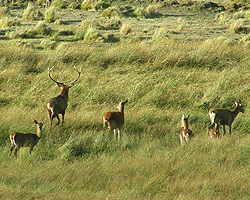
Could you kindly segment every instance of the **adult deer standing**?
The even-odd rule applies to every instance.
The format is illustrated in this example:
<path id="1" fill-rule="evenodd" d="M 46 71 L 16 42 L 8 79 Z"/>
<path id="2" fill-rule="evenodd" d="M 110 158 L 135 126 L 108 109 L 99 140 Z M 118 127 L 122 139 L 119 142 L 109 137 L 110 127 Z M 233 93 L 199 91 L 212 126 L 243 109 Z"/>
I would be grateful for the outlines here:
<path id="1" fill-rule="evenodd" d="M 188 142 L 192 139 L 193 135 L 192 131 L 189 129 L 188 124 L 189 114 L 186 118 L 183 114 L 181 122 L 182 124 L 182 128 L 183 128 L 180 133 L 179 136 L 181 145 L 183 145 L 183 144 Z"/>
<path id="2" fill-rule="evenodd" d="M 77 70 L 78 75 L 76 79 L 68 84 L 67 85 L 61 82 L 59 82 L 55 80 L 51 77 L 50 73 L 53 68 L 49 69 L 48 68 L 48 73 L 51 80 L 57 84 L 61 89 L 61 93 L 57 96 L 51 99 L 46 103 L 50 121 L 51 121 L 51 125 L 54 118 L 57 117 L 58 120 L 57 125 L 60 123 L 59 113 L 60 114 L 62 115 L 62 125 L 64 122 L 64 117 L 67 106 L 68 100 L 68 94 L 69 90 L 79 78 L 81 73 L 81 68 L 79 72 L 75 67 L 76 72 Z"/>
<path id="3" fill-rule="evenodd" d="M 223 131 L 223 135 L 225 135 L 226 134 L 225 125 L 228 125 L 229 127 L 229 133 L 231 136 L 231 127 L 234 120 L 239 113 L 240 112 L 244 113 L 244 107 L 241 103 L 241 100 L 238 101 L 240 102 L 235 102 L 236 108 L 234 111 L 226 110 L 228 109 L 210 109 L 209 111 L 209 115 L 211 123 L 210 127 L 209 125 L 209 130 L 214 128 L 216 122 L 222 125 Z"/>
<path id="4" fill-rule="evenodd" d="M 14 153 L 17 158 L 17 152 L 20 148 L 21 147 L 30 147 L 30 155 L 33 149 L 37 144 L 41 137 L 42 133 L 42 127 L 44 123 L 38 123 L 35 119 L 34 122 L 37 126 L 37 130 L 36 134 L 33 134 L 29 133 L 25 134 L 17 132 L 14 133 L 10 135 L 10 139 L 12 146 L 10 150 L 10 157 L 11 155 L 13 150 L 15 149 Z"/>
<path id="5" fill-rule="evenodd" d="M 114 138 L 116 139 L 117 134 L 116 133 L 116 129 L 118 133 L 118 141 L 120 140 L 121 136 L 121 128 L 124 123 L 124 105 L 129 101 L 127 100 L 123 101 L 122 101 L 115 107 L 120 111 L 116 112 L 108 112 L 103 115 L 103 128 L 107 127 L 105 126 L 107 125 L 109 129 L 114 131 Z"/>

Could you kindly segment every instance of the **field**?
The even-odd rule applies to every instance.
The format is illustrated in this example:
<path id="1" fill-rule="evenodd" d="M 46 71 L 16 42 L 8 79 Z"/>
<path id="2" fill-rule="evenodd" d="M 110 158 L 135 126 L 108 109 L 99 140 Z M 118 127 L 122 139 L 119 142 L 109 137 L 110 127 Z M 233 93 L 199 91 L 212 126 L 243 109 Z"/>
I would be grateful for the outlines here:
<path id="1" fill-rule="evenodd" d="M 199 1 L 129 1 L 64 1 L 56 0 L 45 8 L 43 1 L 34 1 L 28 4 L 26 1 L 0 2 L 0 152 L 0 199 L 179 199 L 250 199 L 250 133 L 249 101 L 250 83 L 249 67 L 250 63 L 250 16 L 248 2 L 226 3 L 217 1 L 213 4 Z M 209 121 L 208 110 L 213 107 L 235 110 L 234 102 L 240 99 L 246 111 L 238 115 L 233 123 L 231 135 L 227 134 L 218 139 L 208 138 Z M 50 75 L 60 82 L 69 83 L 78 77 L 74 67 L 82 71 L 80 78 L 69 90 L 69 96 L 64 125 L 56 125 L 56 118 L 51 127 L 45 101 L 60 94 L 60 88 L 48 77 L 48 68 L 53 68 Z M 17 158 L 9 155 L 10 146 L 9 134 L 16 132 L 36 133 L 35 119 L 39 122 L 44 122 L 42 136 L 31 155 L 28 148 L 21 148 L 17 154 Z M 114 111 L 117 103 L 128 98 L 125 108 L 125 121 L 122 131 L 121 141 L 115 140 L 111 131 L 102 129 L 102 117 L 105 112 Z M 189 126 L 194 134 L 194 139 L 186 145 L 180 145 L 179 134 L 181 127 L 181 116 L 190 114 Z"/>

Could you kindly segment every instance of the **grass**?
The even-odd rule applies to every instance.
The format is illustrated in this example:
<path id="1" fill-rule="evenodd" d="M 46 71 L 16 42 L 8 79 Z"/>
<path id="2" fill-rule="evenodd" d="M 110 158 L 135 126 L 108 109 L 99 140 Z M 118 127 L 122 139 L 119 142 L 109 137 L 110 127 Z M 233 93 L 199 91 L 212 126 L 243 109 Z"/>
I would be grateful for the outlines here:
<path id="1" fill-rule="evenodd" d="M 109 26 L 110 38 L 120 36 L 111 32 L 123 26 L 127 29 L 133 27 L 133 31 L 115 43 L 99 41 L 93 36 L 102 30 L 103 21 L 98 22 L 86 20 L 79 22 L 78 30 L 62 23 L 56 30 L 53 25 L 42 22 L 36 23 L 37 33 L 41 37 L 53 31 L 60 40 L 54 41 L 50 38 L 26 38 L 1 41 L 0 50 L 0 117 L 0 163 L 1 167 L 0 180 L 0 198 L 7 199 L 182 199 L 249 199 L 249 163 L 250 143 L 249 126 L 249 106 L 245 107 L 245 114 L 240 113 L 233 123 L 231 136 L 227 134 L 218 140 L 210 139 L 207 134 L 209 123 L 208 111 L 212 106 L 234 110 L 234 101 L 240 99 L 245 106 L 249 102 L 249 80 L 250 46 L 245 45 L 249 39 L 246 34 L 243 41 L 229 40 L 225 36 L 183 40 L 170 35 L 168 26 L 158 26 L 152 31 L 154 35 L 144 40 L 137 40 L 132 37 L 141 36 L 135 23 L 126 23 L 122 17 L 118 27 Z M 69 91 L 69 103 L 66 113 L 64 126 L 50 126 L 45 103 L 49 98 L 57 96 L 61 89 L 49 79 L 47 68 L 54 66 L 53 77 L 66 83 L 70 82 L 76 78 L 74 67 L 82 68 L 82 73 L 80 78 Z M 28 148 L 21 148 L 16 159 L 8 156 L 10 147 L 9 134 L 17 131 L 25 133 L 33 133 L 37 130 L 33 123 L 34 119 L 45 122 L 41 139 L 30 157 Z M 128 103 L 125 107 L 125 122 L 122 132 L 122 138 L 119 143 L 113 139 L 113 133 L 102 129 L 102 115 L 108 111 L 115 111 L 114 106 L 122 99 L 128 99 Z M 189 126 L 195 137 L 189 145 L 180 146 L 178 134 L 181 128 L 181 116 L 190 114 Z M 71 36 L 80 29 L 82 33 L 80 40 L 68 42 L 60 38 Z M 181 21 L 184 30 L 187 25 L 185 15 Z M 87 30 L 93 39 L 87 39 Z M 21 25 L 20 32 L 27 30 Z M 16 29 L 9 33 L 17 34 Z M 159 19 L 150 19 L 154 22 Z M 109 24 L 112 19 L 107 19 Z M 30 24 L 30 30 L 34 29 Z M 148 27 L 148 33 L 152 27 Z"/>
<path id="2" fill-rule="evenodd" d="M 43 15 L 40 11 L 38 7 L 34 4 L 30 2 L 27 7 L 25 11 L 23 13 L 23 19 L 28 20 L 41 20 L 43 19 Z"/>
<path id="3" fill-rule="evenodd" d="M 96 46 L 77 43 L 53 50 L 35 50 L 12 46 L 0 49 L 2 66 L 1 71 L 1 111 L 2 115 L 1 128 L 1 167 L 8 173 L 0 174 L 1 187 L 6 189 L 0 191 L 1 197 L 23 198 L 28 195 L 32 198 L 51 198 L 56 195 L 58 199 L 97 198 L 155 199 L 167 197 L 173 199 L 186 198 L 221 199 L 245 198 L 249 195 L 248 160 L 250 138 L 247 129 L 248 107 L 245 114 L 240 114 L 234 122 L 233 133 L 218 140 L 210 140 L 206 134 L 209 123 L 207 111 L 211 106 L 233 108 L 234 98 L 241 98 L 244 103 L 248 103 L 248 64 L 249 51 L 238 44 L 228 48 L 228 44 L 220 41 L 188 42 L 180 42 L 169 39 L 160 39 L 151 43 L 119 44 Z M 84 66 L 81 78 L 69 91 L 69 107 L 66 112 L 64 127 L 50 127 L 44 104 L 47 99 L 59 93 L 60 89 L 48 79 L 47 66 L 53 65 L 59 76 L 64 80 L 69 82 L 75 78 L 73 65 Z M 25 147 L 18 152 L 18 158 L 14 159 L 7 156 L 9 148 L 8 134 L 15 131 L 34 132 L 33 119 L 45 120 L 44 135 L 30 157 Z M 107 111 L 112 110 L 116 103 L 125 98 L 130 99 L 125 109 L 125 123 L 120 144 L 113 140 L 113 134 L 101 129 L 101 115 Z M 178 133 L 180 129 L 180 122 L 182 114 L 190 114 L 190 127 L 196 136 L 193 142 L 182 147 L 179 144 Z M 11 166 L 21 166 L 16 170 L 6 170 Z M 14 192 L 11 188 L 18 188 Z"/>
<path id="4" fill-rule="evenodd" d="M 49 23 L 55 22 L 57 19 L 56 12 L 56 8 L 52 6 L 52 7 L 47 8 L 45 11 L 44 21 L 48 22 Z"/>

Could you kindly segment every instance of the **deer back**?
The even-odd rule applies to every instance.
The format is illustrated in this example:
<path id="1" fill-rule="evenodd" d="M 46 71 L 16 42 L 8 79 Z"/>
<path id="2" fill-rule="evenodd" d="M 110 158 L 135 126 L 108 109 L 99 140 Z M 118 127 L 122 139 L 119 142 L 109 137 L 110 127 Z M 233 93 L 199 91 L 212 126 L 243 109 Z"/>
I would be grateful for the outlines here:
<path id="1" fill-rule="evenodd" d="M 115 129 L 121 127 L 124 123 L 124 113 L 120 112 L 110 112 L 106 113 L 103 117 L 104 121 L 106 121 L 108 125 L 109 128 L 111 129 Z"/>
<path id="2" fill-rule="evenodd" d="M 241 103 L 241 100 L 238 101 L 240 102 L 235 102 L 236 106 L 235 110 L 233 111 L 231 111 L 227 109 L 211 109 L 209 110 L 209 114 L 211 122 L 212 123 L 220 123 L 222 125 L 231 125 L 234 120 L 238 114 L 240 112 L 244 113 L 244 107 Z"/>
<path id="3" fill-rule="evenodd" d="M 41 138 L 36 135 L 37 134 L 26 133 L 28 134 L 21 133 L 15 132 L 17 133 L 14 133 L 10 135 L 11 143 L 15 145 L 19 145 L 21 147 L 30 147 L 32 145 L 36 145 L 37 143 L 40 139 Z"/>

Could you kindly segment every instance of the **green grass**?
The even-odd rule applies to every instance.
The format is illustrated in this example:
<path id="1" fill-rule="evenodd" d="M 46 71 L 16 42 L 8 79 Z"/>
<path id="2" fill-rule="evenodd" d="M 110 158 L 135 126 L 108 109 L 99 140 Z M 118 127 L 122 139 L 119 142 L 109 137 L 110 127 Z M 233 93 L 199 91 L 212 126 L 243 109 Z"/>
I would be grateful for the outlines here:
<path id="1" fill-rule="evenodd" d="M 210 140 L 206 134 L 209 123 L 207 112 L 210 107 L 223 107 L 233 109 L 233 101 L 240 98 L 246 104 L 249 100 L 248 93 L 249 89 L 248 76 L 249 51 L 240 44 L 230 46 L 225 42 L 218 40 L 199 42 L 190 41 L 185 43 L 167 39 L 152 42 L 144 42 L 131 44 L 121 43 L 116 44 L 90 45 L 78 43 L 66 44 L 56 50 L 36 50 L 25 47 L 12 46 L 0 48 L 1 60 L 1 97 L 0 148 L 2 153 L 0 161 L 2 169 L 0 174 L 1 198 L 29 199 L 38 198 L 52 199 L 56 197 L 60 199 L 102 199 L 106 198 L 119 199 L 157 199 L 161 198 L 178 199 L 235 199 L 246 199 L 249 195 L 249 164 L 250 141 L 248 125 L 248 106 L 244 114 L 239 114 L 233 125 L 232 136 L 227 135 L 218 140 Z M 58 94 L 61 90 L 47 76 L 47 66 L 54 66 L 54 77 L 69 82 L 75 78 L 74 65 L 82 68 L 83 72 L 78 82 L 69 91 L 69 106 L 66 112 L 64 127 L 50 127 L 45 106 L 46 100 Z M 16 131 L 27 132 L 34 132 L 33 118 L 45 122 L 42 139 L 35 148 L 33 154 L 29 156 L 27 148 L 22 148 L 18 153 L 18 159 L 7 157 L 10 146 L 8 134 Z M 114 141 L 113 134 L 102 130 L 101 116 L 106 112 L 113 110 L 116 103 L 125 98 L 130 99 L 125 108 L 125 121 L 121 143 Z M 190 129 L 195 133 L 195 139 L 188 145 L 180 146 L 178 135 L 180 128 L 180 122 L 182 114 L 190 114 Z"/>
<path id="2" fill-rule="evenodd" d="M 0 40 L 0 137 L 0 199 L 7 199 L 212 199 L 248 199 L 250 195 L 249 161 L 250 145 L 249 130 L 250 126 L 249 107 L 245 106 L 245 114 L 240 113 L 234 121 L 231 135 L 227 135 L 217 140 L 210 139 L 207 134 L 209 123 L 208 111 L 212 106 L 234 110 L 234 101 L 240 99 L 244 105 L 248 104 L 250 87 L 249 75 L 250 54 L 247 35 L 241 40 L 231 40 L 225 35 L 196 39 L 175 39 L 169 30 L 176 30 L 168 26 L 158 26 L 154 29 L 149 24 L 145 34 L 153 30 L 151 36 L 143 40 L 136 39 L 141 36 L 136 23 L 127 23 L 123 17 L 115 20 L 102 18 L 99 22 L 86 19 L 73 28 L 71 20 L 69 24 L 50 24 L 43 22 L 29 22 L 29 29 L 22 25 L 15 30 L 14 27 L 9 28 L 10 40 Z M 60 89 L 48 76 L 48 67 L 54 67 L 52 77 L 67 84 L 77 77 L 74 67 L 82 68 L 81 77 L 69 91 L 69 103 L 66 112 L 64 126 L 50 126 L 45 101 L 60 94 Z M 17 159 L 8 156 L 10 147 L 9 134 L 17 131 L 25 133 L 33 133 L 37 130 L 33 123 L 34 119 L 45 122 L 41 139 L 30 157 L 28 148 L 20 148 Z M 121 100 L 129 99 L 125 109 L 125 122 L 120 143 L 114 140 L 113 133 L 102 129 L 102 115 L 106 112 L 115 110 L 115 105 Z M 189 126 L 195 136 L 193 141 L 188 145 L 180 146 L 178 133 L 181 129 L 181 116 L 190 114 Z M 120 33 L 122 25 L 133 28 L 132 32 L 123 38 L 118 34 L 113 34 L 114 30 Z M 100 37 L 99 31 L 103 37 L 117 39 L 116 43 L 95 40 Z M 184 15 L 181 21 L 184 30 L 188 24 Z M 228 16 L 224 20 L 229 27 L 232 19 Z M 151 13 L 158 13 L 157 9 L 151 6 Z M 107 32 L 103 32 L 105 23 L 118 25 L 106 25 Z M 64 39 L 70 37 L 79 39 L 76 41 Z M 31 37 L 22 39 L 24 33 Z M 156 19 L 150 19 L 153 23 L 161 19 Z M 231 38 L 234 32 L 228 32 Z"/>

